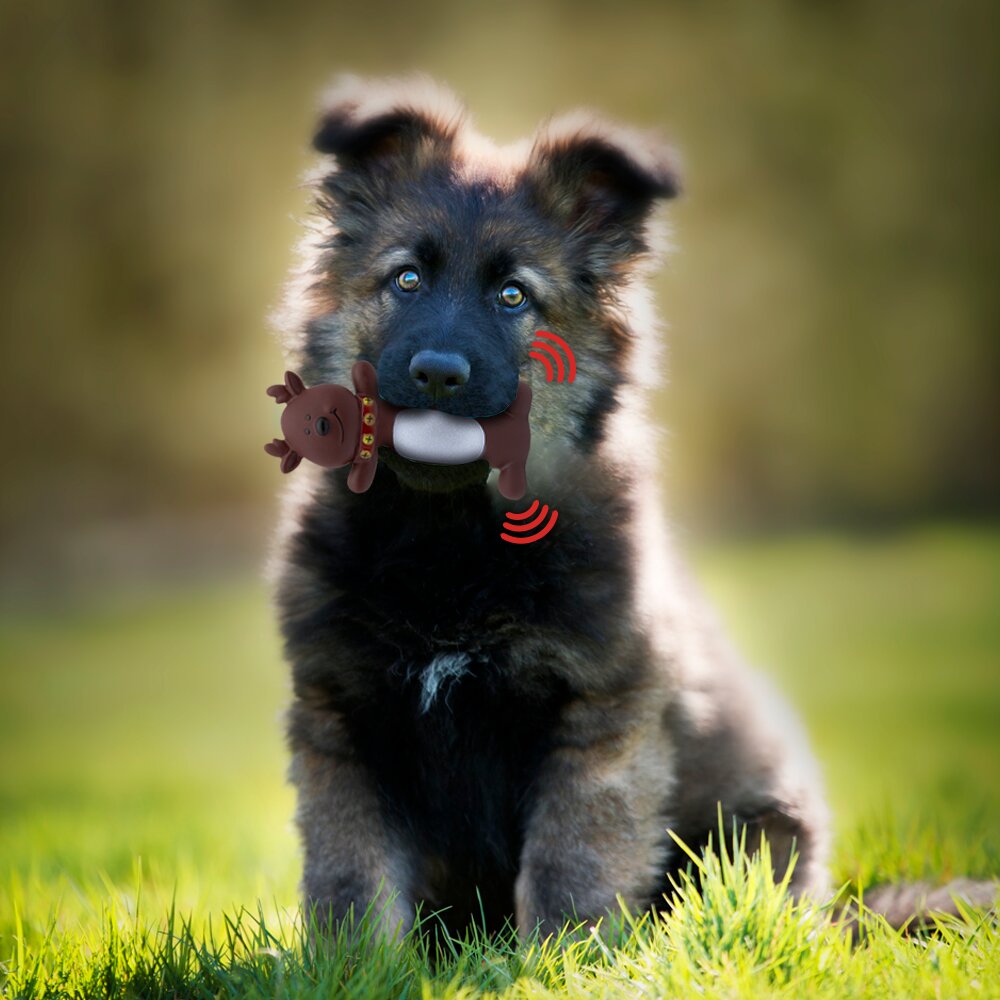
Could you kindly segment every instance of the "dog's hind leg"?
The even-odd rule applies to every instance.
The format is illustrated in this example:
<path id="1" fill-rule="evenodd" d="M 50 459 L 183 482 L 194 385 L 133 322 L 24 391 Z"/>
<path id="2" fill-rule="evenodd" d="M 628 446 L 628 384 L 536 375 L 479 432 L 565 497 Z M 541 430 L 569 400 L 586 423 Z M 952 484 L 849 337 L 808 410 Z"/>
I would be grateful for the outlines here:
<path id="1" fill-rule="evenodd" d="M 692 850 L 699 851 L 710 841 L 729 850 L 731 835 L 744 836 L 746 853 L 758 851 L 762 838 L 768 841 L 773 874 L 780 881 L 794 856 L 795 861 L 789 885 L 792 895 L 823 899 L 830 888 L 827 861 L 829 842 L 829 816 L 824 800 L 819 772 L 797 721 L 782 700 L 762 678 L 734 669 L 680 691 L 668 714 L 668 723 L 676 739 L 678 783 L 672 805 L 674 831 Z"/>

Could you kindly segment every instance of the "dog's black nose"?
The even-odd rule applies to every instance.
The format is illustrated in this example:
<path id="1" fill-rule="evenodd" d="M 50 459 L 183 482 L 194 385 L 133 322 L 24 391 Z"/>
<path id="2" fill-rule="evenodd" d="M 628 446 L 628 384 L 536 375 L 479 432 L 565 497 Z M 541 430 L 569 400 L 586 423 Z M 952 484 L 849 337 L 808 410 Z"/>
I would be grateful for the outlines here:
<path id="1" fill-rule="evenodd" d="M 409 369 L 410 374 L 419 389 L 434 398 L 442 398 L 454 395 L 467 383 L 470 373 L 470 364 L 461 354 L 430 350 L 421 350 L 412 357 Z"/>

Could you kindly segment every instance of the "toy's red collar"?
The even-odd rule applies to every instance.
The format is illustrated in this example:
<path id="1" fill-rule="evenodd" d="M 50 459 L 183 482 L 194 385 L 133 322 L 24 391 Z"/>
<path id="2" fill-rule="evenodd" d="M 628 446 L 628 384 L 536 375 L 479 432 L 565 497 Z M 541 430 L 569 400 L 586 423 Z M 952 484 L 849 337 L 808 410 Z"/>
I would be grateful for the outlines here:
<path id="1" fill-rule="evenodd" d="M 361 429 L 359 447 L 357 457 L 362 460 L 370 460 L 374 453 L 377 406 L 374 397 L 362 394 L 359 398 L 361 405 Z"/>

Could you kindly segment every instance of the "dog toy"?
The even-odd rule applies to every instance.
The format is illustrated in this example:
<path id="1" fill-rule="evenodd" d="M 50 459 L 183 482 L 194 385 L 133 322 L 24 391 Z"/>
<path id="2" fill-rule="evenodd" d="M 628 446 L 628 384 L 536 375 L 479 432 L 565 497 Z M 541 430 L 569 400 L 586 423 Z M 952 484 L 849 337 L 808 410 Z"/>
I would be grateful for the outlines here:
<path id="1" fill-rule="evenodd" d="M 284 383 L 270 386 L 266 393 L 285 407 L 280 420 L 284 439 L 276 438 L 265 446 L 265 452 L 280 459 L 282 472 L 291 473 L 304 458 L 324 468 L 351 466 L 347 481 L 352 492 L 364 493 L 374 480 L 379 447 L 387 447 L 409 460 L 444 465 L 462 464 L 483 459 L 499 471 L 498 490 L 506 499 L 519 500 L 526 491 L 525 465 L 530 447 L 529 415 L 532 389 L 521 381 L 514 400 L 504 412 L 488 418 L 462 417 L 430 409 L 399 408 L 379 398 L 377 372 L 368 361 L 358 361 L 352 369 L 353 391 L 341 385 L 324 384 L 306 388 L 299 375 L 286 371 Z"/>

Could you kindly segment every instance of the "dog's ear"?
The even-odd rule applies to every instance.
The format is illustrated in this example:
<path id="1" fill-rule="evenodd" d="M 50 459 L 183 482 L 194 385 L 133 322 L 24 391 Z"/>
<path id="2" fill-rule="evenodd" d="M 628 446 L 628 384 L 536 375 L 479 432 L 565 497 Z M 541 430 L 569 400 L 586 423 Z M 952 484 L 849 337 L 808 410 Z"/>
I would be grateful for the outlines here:
<path id="1" fill-rule="evenodd" d="M 342 167 L 358 169 L 375 169 L 416 156 L 421 149 L 429 147 L 449 148 L 464 120 L 465 109 L 453 94 L 422 75 L 398 80 L 366 81 L 353 76 L 340 78 L 324 99 L 320 121 L 313 139 L 313 146 L 319 152 L 335 156 Z"/>
<path id="2" fill-rule="evenodd" d="M 676 158 L 668 146 L 657 137 L 611 124 L 587 112 L 576 112 L 548 123 L 536 133 L 526 172 L 527 182 L 541 208 L 578 234 L 594 236 L 614 245 L 625 255 L 643 250 L 642 227 L 657 200 L 674 198 L 680 190 Z"/>

